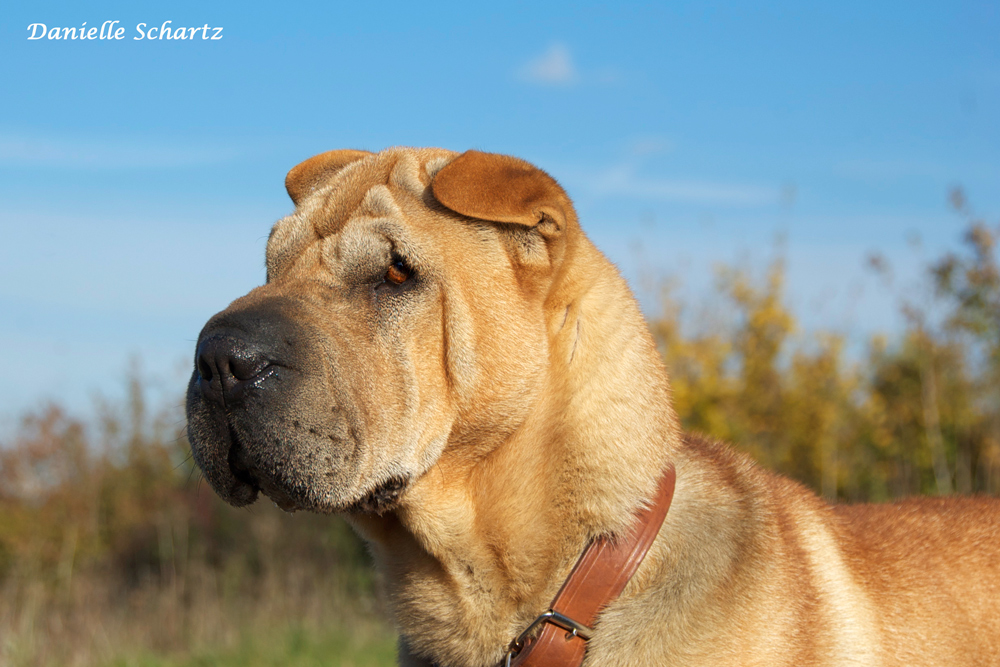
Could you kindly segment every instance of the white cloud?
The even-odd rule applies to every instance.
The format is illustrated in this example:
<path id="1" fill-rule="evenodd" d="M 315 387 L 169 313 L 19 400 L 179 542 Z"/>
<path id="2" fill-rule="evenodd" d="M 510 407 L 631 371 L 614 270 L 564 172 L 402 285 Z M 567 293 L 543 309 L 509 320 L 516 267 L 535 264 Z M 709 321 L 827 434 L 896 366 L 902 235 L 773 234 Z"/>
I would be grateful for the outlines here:
<path id="1" fill-rule="evenodd" d="M 554 43 L 542 54 L 525 64 L 520 71 L 520 78 L 534 83 L 546 85 L 569 85 L 578 81 L 579 76 L 568 47 L 561 43 Z"/>
<path id="2" fill-rule="evenodd" d="M 633 140 L 628 144 L 627 149 L 630 155 L 634 157 L 643 157 L 668 153 L 674 149 L 674 142 L 659 136 L 643 136 Z"/>
<path id="3" fill-rule="evenodd" d="M 835 173 L 850 177 L 868 181 L 894 180 L 909 178 L 932 178 L 939 177 L 945 174 L 946 170 L 939 165 L 923 160 L 899 160 L 881 159 L 875 160 L 857 159 L 842 162 L 834 166 Z"/>
<path id="4" fill-rule="evenodd" d="M 881 159 L 856 159 L 844 161 L 833 165 L 833 172 L 837 175 L 872 183 L 880 183 L 916 179 L 932 180 L 949 182 L 972 178 L 995 181 L 1000 175 L 996 165 L 979 162 L 951 163 L 942 163 L 919 158 Z"/>
<path id="5" fill-rule="evenodd" d="M 748 184 L 657 178 L 646 178 L 636 175 L 633 167 L 625 165 L 614 168 L 602 173 L 595 179 L 594 188 L 596 193 L 606 196 L 621 196 L 636 197 L 686 203 L 723 205 L 724 206 L 758 206 L 776 204 L 780 201 L 780 188 Z"/>
<path id="6" fill-rule="evenodd" d="M 120 168 L 144 168 L 175 167 L 220 162 L 236 158 L 236 152 L 216 147 L 203 147 L 188 145 L 140 144 L 124 142 L 120 140 L 104 141 L 90 141 L 74 139 L 53 139 L 44 137 L 17 135 L 0 135 L 0 166 L 30 166 L 111 169 Z"/>

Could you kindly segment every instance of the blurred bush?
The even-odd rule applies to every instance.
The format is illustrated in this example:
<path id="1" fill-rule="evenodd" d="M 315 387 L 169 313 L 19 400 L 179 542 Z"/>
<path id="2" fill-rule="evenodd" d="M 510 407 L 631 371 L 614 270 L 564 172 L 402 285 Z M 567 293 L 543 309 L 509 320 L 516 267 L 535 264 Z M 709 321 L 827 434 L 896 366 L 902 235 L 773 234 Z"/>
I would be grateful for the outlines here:
<path id="1" fill-rule="evenodd" d="M 903 300 L 906 327 L 893 341 L 877 336 L 857 359 L 847 358 L 843 335 L 820 331 L 795 339 L 796 319 L 783 302 L 784 272 L 781 261 L 772 262 L 763 278 L 725 266 L 718 271 L 717 297 L 726 317 L 711 318 L 692 331 L 681 304 L 667 291 L 662 316 L 650 323 L 670 370 L 675 402 L 685 428 L 725 440 L 745 450 L 767 466 L 802 481 L 829 499 L 880 501 L 908 495 L 982 492 L 996 494 L 1000 488 L 1000 275 L 995 245 L 1000 228 L 990 226 L 970 212 L 962 191 L 954 191 L 951 203 L 968 224 L 962 251 L 947 254 L 927 268 L 927 287 L 920 306 Z M 886 262 L 876 256 L 872 264 L 878 271 L 886 271 Z"/>
<path id="2" fill-rule="evenodd" d="M 132 380 L 126 406 L 100 404 L 93 422 L 84 424 L 53 405 L 24 418 L 14 441 L 0 445 L 0 665 L 69 665 L 130 664 L 161 664 L 148 656 L 171 656 L 208 663 L 254 664 L 246 659 L 225 656 L 272 655 L 271 665 L 296 662 L 267 648 L 275 644 L 308 656 L 311 647 L 339 647 L 328 664 L 393 664 L 394 636 L 378 618 L 371 573 L 363 545 L 339 517 L 304 514 L 287 515 L 266 502 L 241 511 L 221 503 L 193 467 L 179 409 L 148 413 L 139 381 Z"/>

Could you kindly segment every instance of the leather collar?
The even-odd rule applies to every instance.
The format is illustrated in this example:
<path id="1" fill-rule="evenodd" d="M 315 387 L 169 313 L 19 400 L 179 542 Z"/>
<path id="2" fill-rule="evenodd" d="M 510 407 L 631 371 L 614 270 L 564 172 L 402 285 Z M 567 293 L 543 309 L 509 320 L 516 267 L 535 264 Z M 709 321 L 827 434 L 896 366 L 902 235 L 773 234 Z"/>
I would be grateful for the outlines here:
<path id="1" fill-rule="evenodd" d="M 654 502 L 638 511 L 631 532 L 618 539 L 596 539 L 589 544 L 554 599 L 549 610 L 542 614 L 513 642 L 503 663 L 507 667 L 578 667 L 582 662 L 599 612 L 619 596 L 639 567 L 657 535 L 672 501 L 676 478 L 675 467 L 670 463 L 662 476 Z M 533 633 L 540 625 L 543 629 L 532 639 Z"/>

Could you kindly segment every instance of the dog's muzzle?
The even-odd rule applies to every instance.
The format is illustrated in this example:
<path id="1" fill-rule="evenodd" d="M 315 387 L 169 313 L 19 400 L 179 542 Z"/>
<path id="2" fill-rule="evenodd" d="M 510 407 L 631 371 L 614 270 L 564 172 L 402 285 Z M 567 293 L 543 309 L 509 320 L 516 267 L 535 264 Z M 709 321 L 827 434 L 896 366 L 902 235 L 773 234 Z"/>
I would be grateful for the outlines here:
<path id="1" fill-rule="evenodd" d="M 273 433 L 289 400 L 288 389 L 296 383 L 299 374 L 292 368 L 296 354 L 295 341 L 301 337 L 293 320 L 285 316 L 286 305 L 276 300 L 255 307 L 222 312 L 211 319 L 199 337 L 195 357 L 195 369 L 188 388 L 189 433 L 194 457 L 211 484 L 223 498 L 235 505 L 252 504 L 261 489 L 284 509 L 295 509 L 299 505 L 285 488 L 280 470 L 287 456 L 268 434 Z"/>

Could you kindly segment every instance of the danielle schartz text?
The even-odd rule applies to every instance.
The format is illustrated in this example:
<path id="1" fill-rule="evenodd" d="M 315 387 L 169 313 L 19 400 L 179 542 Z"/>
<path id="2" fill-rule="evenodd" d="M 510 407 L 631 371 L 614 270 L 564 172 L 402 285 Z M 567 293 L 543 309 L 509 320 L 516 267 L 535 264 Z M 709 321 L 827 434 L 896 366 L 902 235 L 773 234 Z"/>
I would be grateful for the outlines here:
<path id="1" fill-rule="evenodd" d="M 28 40 L 126 40 L 126 29 L 118 20 L 110 21 L 88 27 L 86 21 L 79 27 L 48 26 L 44 23 L 33 23 L 28 26 Z M 138 23 L 132 34 L 132 40 L 221 40 L 223 36 L 223 27 L 210 27 L 207 23 L 199 27 L 173 26 L 173 21 L 168 20 L 157 26 L 150 26 L 146 23 Z"/>

